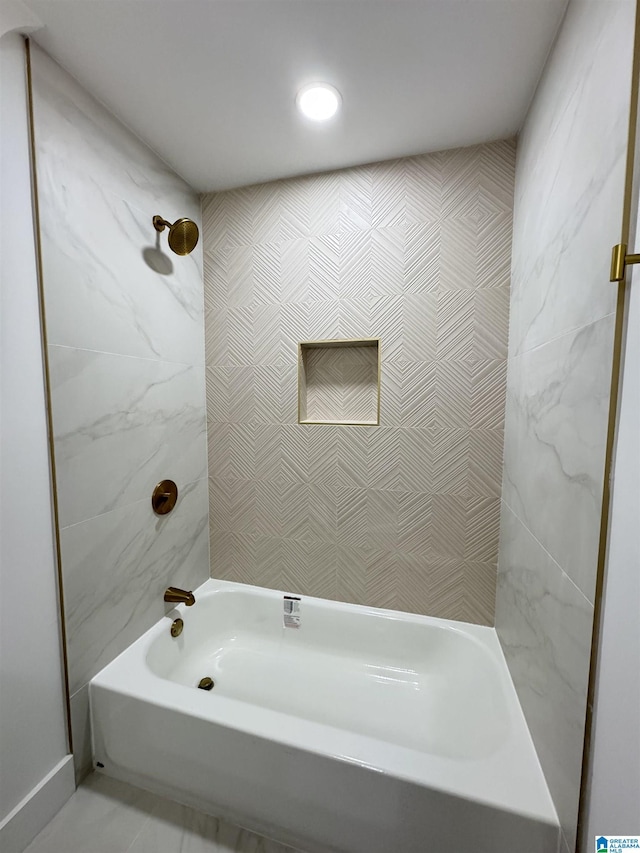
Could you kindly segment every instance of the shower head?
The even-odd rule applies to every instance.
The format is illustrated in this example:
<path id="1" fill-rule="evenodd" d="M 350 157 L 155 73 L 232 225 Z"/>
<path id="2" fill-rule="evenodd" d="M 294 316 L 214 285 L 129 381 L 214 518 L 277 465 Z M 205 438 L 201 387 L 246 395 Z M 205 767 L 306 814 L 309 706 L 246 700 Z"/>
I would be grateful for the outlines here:
<path id="1" fill-rule="evenodd" d="M 179 255 L 186 255 L 193 251 L 198 241 L 199 235 L 199 231 L 196 223 L 187 218 L 181 218 L 172 224 L 161 217 L 161 216 L 157 215 L 153 217 L 153 225 L 158 232 L 163 231 L 165 227 L 169 227 L 168 243 L 173 252 Z"/>

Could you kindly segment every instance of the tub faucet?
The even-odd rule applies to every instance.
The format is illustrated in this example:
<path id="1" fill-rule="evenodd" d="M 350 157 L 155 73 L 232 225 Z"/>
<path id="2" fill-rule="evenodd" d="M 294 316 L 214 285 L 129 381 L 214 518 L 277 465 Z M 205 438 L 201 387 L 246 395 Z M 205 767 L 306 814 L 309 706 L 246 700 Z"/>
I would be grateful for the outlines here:
<path id="1" fill-rule="evenodd" d="M 187 591 L 171 586 L 166 589 L 164 595 L 164 601 L 171 603 L 183 603 L 187 606 L 192 606 L 195 602 L 195 597 L 191 591 Z"/>

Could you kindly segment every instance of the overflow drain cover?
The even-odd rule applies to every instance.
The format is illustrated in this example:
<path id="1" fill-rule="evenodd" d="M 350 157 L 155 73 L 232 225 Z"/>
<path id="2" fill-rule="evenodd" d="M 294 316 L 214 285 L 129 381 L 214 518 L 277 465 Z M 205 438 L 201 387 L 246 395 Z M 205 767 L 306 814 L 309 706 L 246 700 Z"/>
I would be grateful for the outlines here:
<path id="1" fill-rule="evenodd" d="M 198 688 L 208 691 L 212 690 L 214 686 L 214 682 L 212 678 L 208 677 L 203 677 L 198 684 Z"/>

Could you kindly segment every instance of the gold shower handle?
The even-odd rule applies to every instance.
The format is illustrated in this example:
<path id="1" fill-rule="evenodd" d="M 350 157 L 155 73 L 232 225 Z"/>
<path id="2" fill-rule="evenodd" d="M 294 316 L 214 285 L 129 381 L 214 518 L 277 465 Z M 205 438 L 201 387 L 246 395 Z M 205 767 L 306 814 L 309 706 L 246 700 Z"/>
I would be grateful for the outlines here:
<path id="1" fill-rule="evenodd" d="M 625 275 L 626 266 L 640 263 L 640 254 L 627 254 L 627 245 L 623 243 L 615 245 L 612 249 L 610 280 L 612 282 L 618 282 L 623 280 Z"/>
<path id="2" fill-rule="evenodd" d="M 165 515 L 172 511 L 176 504 L 178 496 L 178 488 L 175 482 L 168 479 L 159 482 L 153 490 L 151 502 L 153 510 L 157 515 Z"/>

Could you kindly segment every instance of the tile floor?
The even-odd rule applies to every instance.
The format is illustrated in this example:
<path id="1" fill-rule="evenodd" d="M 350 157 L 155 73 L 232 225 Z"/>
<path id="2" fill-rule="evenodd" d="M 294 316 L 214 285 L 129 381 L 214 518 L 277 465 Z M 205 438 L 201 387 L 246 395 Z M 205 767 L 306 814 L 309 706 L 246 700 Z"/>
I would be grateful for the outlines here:
<path id="1" fill-rule="evenodd" d="M 63 808 L 32 842 L 24 853 L 303 853 L 248 831 L 94 772 L 83 783 Z"/>

